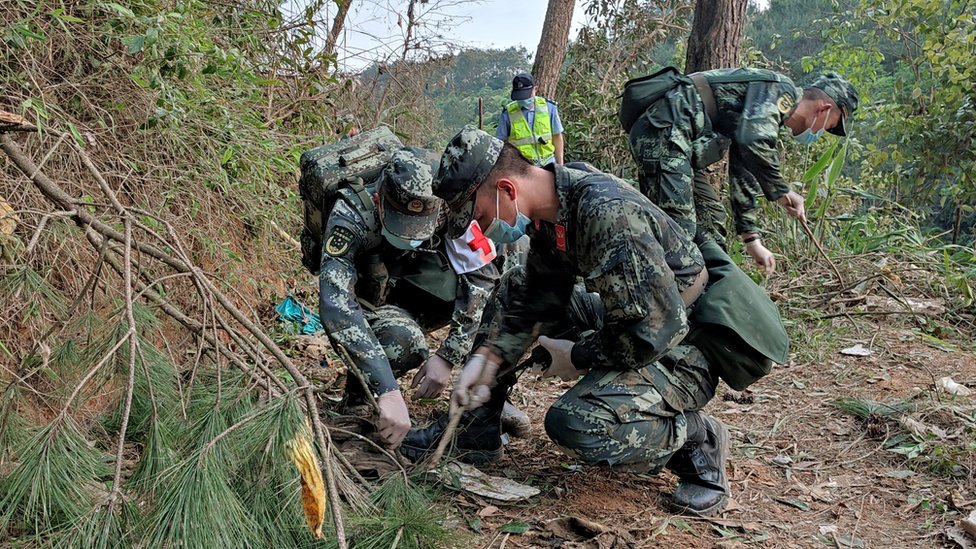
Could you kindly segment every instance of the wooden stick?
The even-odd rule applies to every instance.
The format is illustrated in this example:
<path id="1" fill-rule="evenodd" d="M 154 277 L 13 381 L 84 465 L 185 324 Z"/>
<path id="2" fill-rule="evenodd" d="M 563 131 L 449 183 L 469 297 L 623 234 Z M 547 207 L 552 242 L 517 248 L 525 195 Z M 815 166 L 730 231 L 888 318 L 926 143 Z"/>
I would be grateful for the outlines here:
<path id="1" fill-rule="evenodd" d="M 846 284 L 845 280 L 836 266 L 827 254 L 822 245 L 816 237 L 805 220 L 800 220 L 803 228 L 807 235 L 816 246 L 820 253 L 827 261 L 835 273 L 841 286 L 845 286 Z"/>
<path id="2" fill-rule="evenodd" d="M 462 417 L 468 410 L 470 406 L 461 406 L 451 412 L 448 424 L 443 433 L 437 447 L 431 457 L 427 469 L 433 469 L 438 465 L 445 451 L 447 446 L 451 441 Z"/>

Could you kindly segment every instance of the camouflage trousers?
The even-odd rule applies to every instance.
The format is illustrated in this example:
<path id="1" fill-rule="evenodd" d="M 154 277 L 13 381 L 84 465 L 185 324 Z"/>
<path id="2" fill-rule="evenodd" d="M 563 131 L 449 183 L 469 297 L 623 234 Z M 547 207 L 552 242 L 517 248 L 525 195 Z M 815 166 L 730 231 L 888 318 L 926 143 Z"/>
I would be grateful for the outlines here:
<path id="1" fill-rule="evenodd" d="M 573 387 L 556 400 L 545 415 L 545 429 L 550 438 L 566 454 L 587 463 L 638 472 L 657 472 L 665 465 L 672 454 L 683 446 L 687 438 L 687 424 L 684 413 L 699 410 L 714 396 L 717 380 L 704 356 L 692 345 L 678 345 L 659 361 L 638 370 L 591 370 Z M 598 294 L 586 292 L 582 285 L 576 285 L 564 316 L 540 326 L 540 334 L 574 341 L 587 331 L 602 329 L 604 308 Z M 510 300 L 511 289 L 523 283 L 526 271 L 520 268 L 504 274 L 484 313 L 480 338 L 486 338 L 496 332 Z M 529 358 L 520 364 L 522 370 L 543 359 L 538 346 Z M 499 390 L 507 391 L 515 382 L 515 373 L 499 380 Z"/>
<path id="2" fill-rule="evenodd" d="M 405 310 L 399 307 L 391 305 L 384 305 L 371 310 L 364 311 L 364 315 L 373 333 L 384 350 L 394 374 L 398 378 L 410 370 L 418 367 L 424 363 L 428 357 L 430 352 L 425 336 L 425 332 L 416 320 Z"/>
<path id="3" fill-rule="evenodd" d="M 656 102 L 636 121 L 629 134 L 631 151 L 636 162 L 640 191 L 670 216 L 699 243 L 706 239 L 714 240 L 724 246 L 727 215 L 717 191 L 710 183 L 705 172 L 694 167 L 694 148 L 706 123 L 703 109 L 696 93 L 689 87 L 678 87 Z"/>

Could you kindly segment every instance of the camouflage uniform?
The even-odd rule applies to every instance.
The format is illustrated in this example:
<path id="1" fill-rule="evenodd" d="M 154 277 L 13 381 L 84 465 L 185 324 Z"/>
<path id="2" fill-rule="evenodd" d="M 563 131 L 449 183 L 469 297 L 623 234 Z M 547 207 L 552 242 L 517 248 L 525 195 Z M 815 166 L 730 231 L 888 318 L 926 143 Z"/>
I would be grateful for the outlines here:
<path id="1" fill-rule="evenodd" d="M 774 74 L 775 81 L 710 83 L 718 113 L 715 120 L 709 120 L 695 87 L 691 83 L 680 84 L 650 106 L 630 130 L 631 150 L 637 164 L 640 187 L 651 200 L 674 218 L 685 231 L 696 236 L 696 240 L 708 238 L 724 243 L 726 213 L 716 191 L 708 182 L 703 169 L 720 158 L 706 158 L 701 152 L 710 145 L 718 149 L 729 146 L 729 191 L 736 233 L 759 231 L 756 198 L 761 193 L 772 202 L 790 191 L 780 172 L 777 142 L 779 129 L 791 114 L 802 93 L 788 77 Z M 756 75 L 769 79 L 770 72 L 757 69 L 719 69 L 700 73 L 707 79 L 736 76 L 746 79 Z"/>
<path id="2" fill-rule="evenodd" d="M 558 398 L 547 413 L 545 424 L 548 435 L 564 452 L 585 462 L 641 471 L 658 471 L 685 443 L 687 436 L 686 412 L 698 410 L 712 398 L 717 382 L 705 357 L 694 347 L 680 343 L 690 329 L 680 292 L 692 284 L 704 268 L 703 256 L 690 237 L 666 214 L 626 182 L 582 164 L 553 167 L 559 206 L 556 223 L 538 222 L 528 227 L 531 245 L 524 273 L 508 272 L 484 315 L 481 333 L 489 348 L 509 365 L 516 363 L 539 332 L 576 340 L 571 359 L 576 368 L 591 369 L 573 388 Z M 442 158 L 438 193 L 452 210 L 452 233 L 456 233 L 471 217 L 472 207 L 466 204 L 474 189 L 451 189 L 446 174 L 467 149 L 490 159 L 485 163 L 469 160 L 471 175 L 458 168 L 453 181 L 479 178 L 494 162 L 498 148 L 490 136 L 472 129 L 463 131 Z M 576 323 L 577 335 L 569 336 L 554 326 Z M 500 387 L 513 383 L 512 375 L 499 380 Z M 576 285 L 576 277 L 582 277 L 584 291 Z M 593 304 L 594 294 L 599 294 L 599 303 Z"/>
<path id="3" fill-rule="evenodd" d="M 367 186 L 368 194 L 380 193 L 379 204 L 363 204 L 354 192 L 344 188 L 329 215 L 326 225 L 320 274 L 320 313 L 324 327 L 331 341 L 344 347 L 365 376 L 371 392 L 378 395 L 398 388 L 396 377 L 422 364 L 430 356 L 424 333 L 449 324 L 449 334 L 436 353 L 453 365 L 461 364 L 471 348 L 484 305 L 498 278 L 497 269 L 490 263 L 478 270 L 457 276 L 445 259 L 445 216 L 428 215 L 440 206 L 431 191 L 432 165 L 399 151 L 380 180 Z M 436 219 L 434 233 L 416 251 L 405 251 L 392 246 L 382 234 L 383 229 L 399 235 L 417 234 L 417 228 L 404 224 L 414 213 Z M 432 273 L 433 281 L 456 279 L 456 295 L 435 295 L 410 282 L 433 267 L 439 272 Z M 394 219 L 391 208 L 406 209 L 408 214 Z M 385 207 L 386 213 L 381 222 L 381 211 Z M 390 178 L 397 180 L 395 185 L 389 184 Z"/>

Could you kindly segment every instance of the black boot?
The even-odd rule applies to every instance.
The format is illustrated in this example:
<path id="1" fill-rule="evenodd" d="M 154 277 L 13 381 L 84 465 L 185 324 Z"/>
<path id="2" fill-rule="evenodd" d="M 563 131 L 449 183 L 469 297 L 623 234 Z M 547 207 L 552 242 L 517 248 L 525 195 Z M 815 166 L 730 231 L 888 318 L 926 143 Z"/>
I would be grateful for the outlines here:
<path id="1" fill-rule="evenodd" d="M 490 402 L 463 415 L 455 432 L 456 438 L 454 442 L 448 445 L 448 451 L 466 463 L 477 465 L 498 461 L 503 456 L 501 433 L 501 410 L 504 399 L 497 402 Z M 423 429 L 410 429 L 399 449 L 401 454 L 414 461 L 420 460 L 434 452 L 449 422 L 449 415 L 445 414 L 435 422 Z"/>
<path id="2" fill-rule="evenodd" d="M 730 445 L 728 429 L 718 420 L 699 412 L 689 412 L 685 414 L 688 422 L 688 442 L 672 456 L 666 466 L 679 476 L 679 483 L 673 495 L 672 505 L 681 512 L 702 516 L 710 516 L 721 512 L 726 506 L 729 491 L 726 473 L 726 466 Z"/>

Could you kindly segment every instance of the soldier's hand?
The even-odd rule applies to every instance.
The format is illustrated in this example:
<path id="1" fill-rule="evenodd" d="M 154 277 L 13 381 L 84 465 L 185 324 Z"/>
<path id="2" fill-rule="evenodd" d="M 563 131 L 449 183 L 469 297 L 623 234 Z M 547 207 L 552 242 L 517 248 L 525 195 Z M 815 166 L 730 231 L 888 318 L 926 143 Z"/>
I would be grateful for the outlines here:
<path id="1" fill-rule="evenodd" d="M 761 240 L 757 239 L 753 241 L 745 244 L 746 251 L 753 259 L 758 266 L 763 269 L 767 277 L 775 271 L 775 259 L 772 253 L 766 248 L 762 244 Z"/>
<path id="2" fill-rule="evenodd" d="M 790 216 L 806 224 L 804 198 L 794 191 L 790 191 L 775 201 L 782 206 Z"/>
<path id="3" fill-rule="evenodd" d="M 465 406 L 469 410 L 479 407 L 490 399 L 490 390 L 497 383 L 495 378 L 500 364 L 486 358 L 487 348 L 479 348 L 478 352 L 471 357 L 464 366 L 455 384 L 451 397 L 450 405 L 452 413 Z"/>
<path id="4" fill-rule="evenodd" d="M 377 423 L 377 428 L 380 438 L 389 448 L 394 449 L 399 446 L 411 427 L 411 423 L 405 402 L 399 389 L 379 395 L 377 401 L 379 416 Z"/>
<path id="5" fill-rule="evenodd" d="M 414 391 L 411 399 L 416 400 L 423 398 L 435 398 L 440 394 L 450 379 L 452 366 L 451 363 L 438 355 L 434 354 L 427 359 L 412 380 L 411 387 Z"/>
<path id="6" fill-rule="evenodd" d="M 538 341 L 541 346 L 548 350 L 552 357 L 551 365 L 542 373 L 543 377 L 558 377 L 564 381 L 572 381 L 578 378 L 583 372 L 575 367 L 571 359 L 571 354 L 574 342 L 562 339 L 552 339 L 546 336 L 540 336 Z"/>

